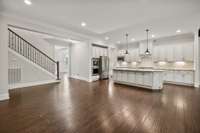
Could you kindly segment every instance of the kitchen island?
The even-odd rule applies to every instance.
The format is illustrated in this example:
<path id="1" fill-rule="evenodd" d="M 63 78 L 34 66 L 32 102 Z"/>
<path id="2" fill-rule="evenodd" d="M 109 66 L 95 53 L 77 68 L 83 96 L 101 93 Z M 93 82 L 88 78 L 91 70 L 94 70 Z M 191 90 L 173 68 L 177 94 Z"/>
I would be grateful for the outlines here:
<path id="1" fill-rule="evenodd" d="M 161 90 L 163 88 L 164 72 L 163 70 L 147 69 L 141 69 L 123 68 L 117 68 L 113 69 L 113 79 L 114 83 L 124 84 L 127 85 L 136 86 L 149 89 L 156 90 Z"/>

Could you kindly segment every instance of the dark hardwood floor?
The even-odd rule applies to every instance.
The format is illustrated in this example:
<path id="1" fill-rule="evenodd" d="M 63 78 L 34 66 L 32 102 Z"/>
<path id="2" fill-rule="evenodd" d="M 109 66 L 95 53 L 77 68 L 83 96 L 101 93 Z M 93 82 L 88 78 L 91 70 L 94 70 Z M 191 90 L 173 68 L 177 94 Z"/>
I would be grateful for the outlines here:
<path id="1" fill-rule="evenodd" d="M 92 83 L 88 83 L 83 81 L 70 79 L 70 80 L 65 79 L 65 81 L 60 84 L 47 85 L 35 87 L 17 89 L 10 91 L 10 100 L 6 101 L 0 102 L 0 133 L 200 133 L 200 90 L 190 87 L 171 85 L 164 85 L 164 90 L 160 92 L 153 92 L 144 90 L 140 88 L 126 86 L 122 85 L 114 84 L 108 81 L 100 81 Z"/>

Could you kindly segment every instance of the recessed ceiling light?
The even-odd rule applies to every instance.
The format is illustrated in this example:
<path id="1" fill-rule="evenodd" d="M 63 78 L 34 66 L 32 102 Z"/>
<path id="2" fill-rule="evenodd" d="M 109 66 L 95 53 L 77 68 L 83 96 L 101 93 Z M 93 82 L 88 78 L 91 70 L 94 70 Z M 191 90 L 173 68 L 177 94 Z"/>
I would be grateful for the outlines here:
<path id="1" fill-rule="evenodd" d="M 177 33 L 181 33 L 181 30 L 179 29 L 175 32 Z"/>
<path id="2" fill-rule="evenodd" d="M 24 0 L 24 3 L 28 5 L 31 5 L 32 4 L 31 0 Z"/>
<path id="3" fill-rule="evenodd" d="M 105 40 L 109 40 L 109 37 L 105 37 Z"/>
<path id="4" fill-rule="evenodd" d="M 154 38 L 155 37 L 154 33 L 151 37 Z"/>
<path id="5" fill-rule="evenodd" d="M 135 41 L 135 38 L 132 38 L 131 41 Z"/>
<path id="6" fill-rule="evenodd" d="M 85 21 L 84 23 L 83 21 L 81 24 L 82 27 L 85 27 L 86 25 Z"/>

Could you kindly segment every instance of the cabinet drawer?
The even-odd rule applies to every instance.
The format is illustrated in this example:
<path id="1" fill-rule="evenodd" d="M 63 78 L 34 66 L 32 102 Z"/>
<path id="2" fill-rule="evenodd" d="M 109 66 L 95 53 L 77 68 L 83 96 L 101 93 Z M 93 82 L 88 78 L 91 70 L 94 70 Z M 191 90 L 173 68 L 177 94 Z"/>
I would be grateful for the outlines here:
<path id="1" fill-rule="evenodd" d="M 128 72 L 128 82 L 131 83 L 135 83 L 135 72 Z"/>

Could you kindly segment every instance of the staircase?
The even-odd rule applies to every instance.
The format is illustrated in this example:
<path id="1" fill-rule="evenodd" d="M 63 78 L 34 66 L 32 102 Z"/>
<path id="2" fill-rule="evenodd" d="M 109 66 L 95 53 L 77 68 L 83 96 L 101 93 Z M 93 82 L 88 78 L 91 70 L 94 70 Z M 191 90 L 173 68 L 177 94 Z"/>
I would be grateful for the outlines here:
<path id="1" fill-rule="evenodd" d="M 35 64 L 44 69 L 50 73 L 56 76 L 57 80 L 59 80 L 59 62 L 54 60 L 51 58 L 46 54 L 34 46 L 29 42 L 24 39 L 19 35 L 10 29 L 8 27 L 9 35 L 9 48 L 13 50 L 19 54 L 23 56 L 30 61 Z"/>

